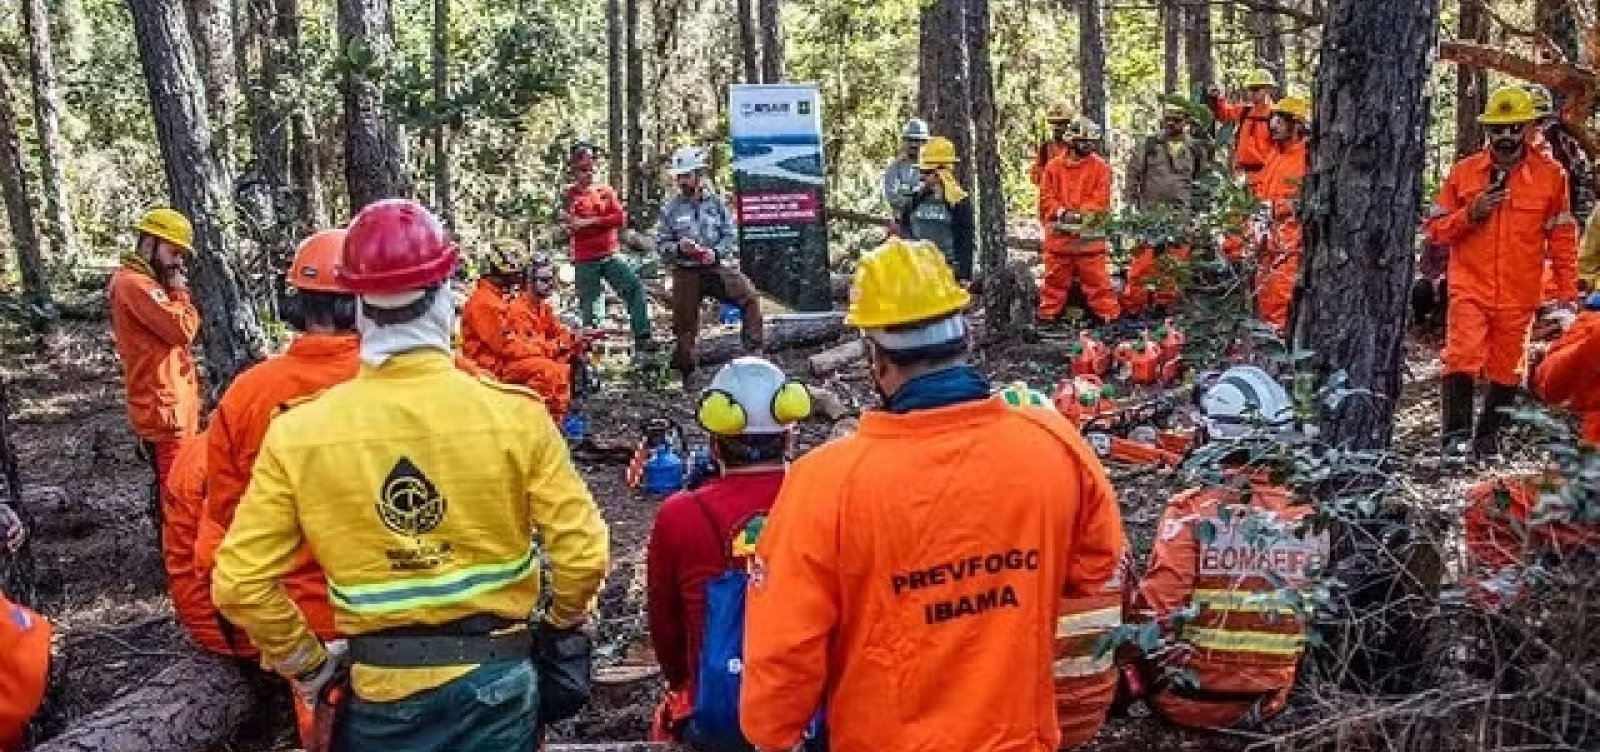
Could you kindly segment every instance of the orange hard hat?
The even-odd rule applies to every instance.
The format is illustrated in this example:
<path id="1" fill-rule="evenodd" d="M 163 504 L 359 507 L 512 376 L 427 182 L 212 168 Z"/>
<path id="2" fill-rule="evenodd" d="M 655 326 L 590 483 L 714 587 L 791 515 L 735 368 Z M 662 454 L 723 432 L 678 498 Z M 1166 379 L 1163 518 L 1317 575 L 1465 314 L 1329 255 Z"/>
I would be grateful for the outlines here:
<path id="1" fill-rule="evenodd" d="M 305 239 L 299 246 L 287 276 L 287 281 L 290 286 L 302 291 L 342 294 L 352 294 L 351 290 L 344 285 L 335 272 L 338 265 L 347 233 L 345 229 L 331 229 L 318 232 Z"/>

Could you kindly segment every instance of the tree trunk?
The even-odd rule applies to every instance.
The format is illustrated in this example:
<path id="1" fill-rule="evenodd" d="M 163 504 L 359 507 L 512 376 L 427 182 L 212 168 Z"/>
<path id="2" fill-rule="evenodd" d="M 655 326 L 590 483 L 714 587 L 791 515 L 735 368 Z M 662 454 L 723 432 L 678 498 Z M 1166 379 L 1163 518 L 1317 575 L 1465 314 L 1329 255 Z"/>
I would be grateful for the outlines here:
<path id="1" fill-rule="evenodd" d="M 762 53 L 761 57 L 762 71 L 762 79 L 764 83 L 781 83 L 785 78 L 785 38 L 783 29 L 781 9 L 781 0 L 757 0 Z"/>
<path id="2" fill-rule="evenodd" d="M 1286 90 L 1287 82 L 1287 70 L 1284 45 L 1279 14 L 1268 11 L 1253 10 L 1248 15 L 1247 26 L 1252 36 L 1255 56 L 1257 65 L 1271 71 L 1281 90 Z"/>
<path id="3" fill-rule="evenodd" d="M 233 266 L 231 239 L 224 231 L 229 189 L 215 160 L 200 73 L 190 45 L 184 14 L 178 0 L 128 0 L 147 86 L 170 197 L 175 207 L 189 217 L 194 226 L 196 251 L 191 272 L 196 303 L 202 317 L 201 336 L 211 387 L 223 390 L 237 372 L 255 360 L 262 334 L 255 311 L 241 292 L 240 278 Z"/>
<path id="4" fill-rule="evenodd" d="M 49 22 L 44 0 L 22 0 L 21 16 L 29 47 L 29 60 L 44 212 L 43 228 L 51 243 L 52 256 L 61 263 L 69 263 L 76 256 L 76 235 L 71 213 L 63 165 L 67 158 L 59 126 L 61 102 L 57 85 Z"/>
<path id="5" fill-rule="evenodd" d="M 1160 15 L 1163 34 L 1163 93 L 1169 95 L 1177 95 L 1180 90 L 1180 69 L 1182 29 L 1182 8 L 1176 4 L 1176 0 L 1164 0 L 1160 7 Z"/>
<path id="6" fill-rule="evenodd" d="M 342 78 L 346 122 L 345 175 L 352 216 L 367 205 L 380 199 L 409 196 L 411 188 L 404 147 L 397 125 L 385 105 L 381 79 L 394 53 L 393 20 L 388 0 L 338 0 L 338 20 L 340 47 L 350 65 Z"/>
<path id="7" fill-rule="evenodd" d="M 973 186 L 971 95 L 972 91 L 966 13 L 967 0 L 936 0 L 921 7 L 919 53 L 920 61 L 918 110 L 929 123 L 934 134 L 944 136 L 951 141 L 960 160 L 956 165 L 956 175 L 963 186 Z"/>
<path id="8" fill-rule="evenodd" d="M 1084 115 L 1094 121 L 1101 129 L 1102 133 L 1106 132 L 1107 124 L 1106 100 L 1107 96 L 1106 81 L 1105 39 L 1100 0 L 1078 0 L 1077 5 L 1079 20 L 1079 44 L 1078 57 L 1081 103 Z"/>
<path id="9" fill-rule="evenodd" d="M 36 225 L 26 183 L 26 175 L 13 106 L 14 96 L 11 74 L 4 60 L 0 58 L 0 184 L 18 265 L 26 294 L 38 305 L 49 305 L 50 297 L 43 268 Z"/>
<path id="10" fill-rule="evenodd" d="M 624 146 L 625 114 L 625 80 L 623 34 L 624 20 L 622 16 L 621 0 L 606 0 L 607 27 L 608 117 L 607 144 L 609 156 L 609 184 L 623 190 L 626 173 L 626 150 Z"/>
<path id="11" fill-rule="evenodd" d="M 456 226 L 453 201 L 451 195 L 451 171 L 448 151 L 449 133 L 449 118 L 446 110 L 449 100 L 448 64 L 449 60 L 449 0 L 433 0 L 434 19 L 432 60 L 433 88 L 436 122 L 433 129 L 434 187 L 435 208 L 447 228 L 453 230 Z"/>
<path id="12" fill-rule="evenodd" d="M 0 476 L 6 485 L 4 500 L 16 513 L 26 529 L 35 529 L 35 516 L 29 504 L 24 503 L 21 475 L 15 444 L 12 440 L 11 405 L 8 381 L 0 376 Z M 9 599 L 26 606 L 35 607 L 38 601 L 36 569 L 32 545 L 32 535 L 24 538 L 22 547 L 10 554 L 0 547 L 0 592 L 4 592 Z"/>
<path id="13" fill-rule="evenodd" d="M 1581 55 L 1580 33 L 1578 23 L 1570 4 L 1581 0 L 1535 0 L 1535 27 L 1538 33 L 1552 41 L 1568 62 L 1579 63 Z M 1590 0 L 1590 15 L 1594 13 L 1594 3 Z"/>
<path id="14" fill-rule="evenodd" d="M 743 83 L 760 83 L 760 51 L 758 47 L 753 6 L 752 0 L 736 0 L 737 27 Z"/>
<path id="15" fill-rule="evenodd" d="M 34 752 L 137 752 L 221 749 L 250 714 L 257 698 L 236 664 L 221 658 L 197 653 L 191 658 L 176 663 L 94 713 L 74 721 L 62 734 L 34 748 Z"/>
<path id="16" fill-rule="evenodd" d="M 625 15 L 626 75 L 626 148 L 627 182 L 626 198 L 630 211 L 630 221 L 636 226 L 648 194 L 646 183 L 649 178 L 644 164 L 643 133 L 643 114 L 647 104 L 644 94 L 644 60 L 640 37 L 641 27 L 641 3 L 645 0 L 623 0 Z"/>
<path id="17" fill-rule="evenodd" d="M 1352 392 L 1324 422 L 1322 435 L 1329 444 L 1351 450 L 1382 451 L 1390 443 L 1403 374 L 1405 327 L 1394 324 L 1405 319 L 1413 265 L 1413 240 L 1420 215 L 1430 100 L 1424 95 L 1439 18 L 1438 0 L 1331 0 L 1324 30 L 1314 103 L 1311 168 L 1303 186 L 1304 259 L 1290 326 L 1296 348 L 1314 352 L 1313 364 L 1324 378 L 1342 370 Z M 1388 102 L 1386 107 L 1365 106 L 1372 102 Z"/>
<path id="18" fill-rule="evenodd" d="M 989 270 L 1002 270 L 1007 263 L 1005 197 L 1003 193 L 1001 160 L 998 143 L 998 117 L 989 41 L 991 37 L 990 0 L 966 0 L 966 8 L 971 74 L 971 109 L 974 135 L 973 158 L 976 176 L 978 259 L 977 267 L 986 279 L 1000 280 Z M 989 332 L 996 338 L 1008 338 L 1025 322 L 1015 321 L 1004 315 L 1010 308 L 1005 304 L 1016 292 L 1001 283 L 983 287 L 985 307 L 989 314 Z"/>
<path id="19" fill-rule="evenodd" d="M 1480 150 L 1485 140 L 1484 129 L 1477 119 L 1487 103 L 1488 89 L 1487 73 L 1483 69 L 1472 66 L 1456 65 L 1454 69 L 1456 77 L 1456 134 L 1455 153 L 1458 161 Z M 1487 44 L 1490 18 L 1487 9 L 1476 0 L 1461 0 L 1459 11 L 1458 39 Z"/>
<path id="20" fill-rule="evenodd" d="M 232 143 L 238 98 L 238 88 L 231 5 L 231 0 L 186 0 L 189 28 L 204 86 L 212 133 L 212 150 L 225 181 L 231 183 L 234 175 Z"/>
<path id="21" fill-rule="evenodd" d="M 1195 92 L 1203 92 L 1216 83 L 1212 58 L 1211 25 L 1211 13 L 1209 0 L 1186 0 L 1185 27 L 1186 34 L 1185 47 L 1189 77 L 1189 88 Z"/>

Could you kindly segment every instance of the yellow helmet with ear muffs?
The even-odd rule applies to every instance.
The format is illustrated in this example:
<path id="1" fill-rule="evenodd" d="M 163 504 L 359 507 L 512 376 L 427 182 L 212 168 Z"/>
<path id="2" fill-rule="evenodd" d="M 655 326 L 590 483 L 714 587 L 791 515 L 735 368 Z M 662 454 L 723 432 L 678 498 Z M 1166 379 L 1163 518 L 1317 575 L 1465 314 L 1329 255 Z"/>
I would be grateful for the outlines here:
<path id="1" fill-rule="evenodd" d="M 809 390 L 802 384 L 789 378 L 769 361 L 754 357 L 741 357 L 722 367 L 701 396 L 697 412 L 698 421 L 705 430 L 717 436 L 784 433 L 793 424 L 809 416 L 813 407 Z"/>

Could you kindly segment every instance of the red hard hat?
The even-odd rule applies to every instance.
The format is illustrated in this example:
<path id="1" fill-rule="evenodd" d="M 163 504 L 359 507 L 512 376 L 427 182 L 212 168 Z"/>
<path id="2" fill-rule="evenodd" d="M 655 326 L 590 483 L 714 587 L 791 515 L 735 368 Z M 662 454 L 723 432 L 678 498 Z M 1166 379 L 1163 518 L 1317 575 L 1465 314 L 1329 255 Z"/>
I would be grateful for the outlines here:
<path id="1" fill-rule="evenodd" d="M 330 229 L 315 233 L 300 244 L 287 276 L 287 283 L 298 290 L 340 294 L 348 294 L 353 292 L 342 283 L 338 275 L 340 258 L 347 233 L 344 229 Z"/>
<path id="2" fill-rule="evenodd" d="M 450 240 L 440 221 L 427 209 L 414 201 L 402 199 L 385 199 L 369 205 L 359 212 L 349 226 L 343 247 L 341 264 L 336 271 L 337 278 L 350 292 L 363 295 L 400 293 L 436 286 L 450 277 L 459 262 L 459 250 Z"/>

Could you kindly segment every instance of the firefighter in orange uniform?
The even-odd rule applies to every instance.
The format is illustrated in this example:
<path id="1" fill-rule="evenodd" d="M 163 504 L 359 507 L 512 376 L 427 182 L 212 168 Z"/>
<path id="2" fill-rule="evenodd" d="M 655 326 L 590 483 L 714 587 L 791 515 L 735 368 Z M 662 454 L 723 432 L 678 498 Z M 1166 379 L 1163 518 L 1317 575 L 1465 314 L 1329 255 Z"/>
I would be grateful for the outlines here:
<path id="1" fill-rule="evenodd" d="M 1581 442 L 1591 447 L 1600 448 L 1600 293 L 1593 293 L 1587 299 L 1584 311 L 1577 316 L 1575 322 L 1552 345 L 1533 371 L 1528 385 L 1536 397 L 1548 404 L 1569 409 L 1580 414 L 1582 422 Z"/>
<path id="2" fill-rule="evenodd" d="M 1090 240 L 1083 237 L 1086 229 L 1110 211 L 1112 178 L 1109 164 L 1094 151 L 1100 136 L 1098 125 L 1081 116 L 1069 125 L 1067 133 L 1071 149 L 1069 153 L 1052 161 L 1043 174 L 1040 185 L 1039 220 L 1044 231 L 1042 250 L 1045 264 L 1045 274 L 1036 318 L 1042 323 L 1054 322 L 1061 314 L 1074 281 L 1080 286 L 1093 316 L 1102 324 L 1116 320 L 1120 314 L 1120 303 L 1111 281 L 1108 243 L 1104 240 Z"/>
<path id="3" fill-rule="evenodd" d="M 360 368 L 359 339 L 356 330 L 356 300 L 335 274 L 346 233 L 341 228 L 319 232 L 301 243 L 286 279 L 295 293 L 285 318 L 299 332 L 285 353 L 261 362 L 238 376 L 220 399 L 207 432 L 206 485 L 204 512 L 196 535 L 195 558 L 208 587 L 217 550 L 232 524 L 236 510 L 245 493 L 260 446 L 272 419 L 281 409 L 355 377 Z M 336 636 L 325 577 L 308 552 L 302 552 L 300 565 L 283 583 L 317 635 L 326 639 Z M 242 634 L 229 637 L 243 643 Z"/>
<path id="4" fill-rule="evenodd" d="M 178 449 L 178 440 L 198 432 L 201 398 L 195 362 L 190 347 L 199 331 L 200 317 L 190 297 L 182 259 L 193 254 L 193 229 L 187 218 L 170 208 L 154 208 L 144 215 L 136 227 L 138 235 L 135 248 L 122 256 L 120 265 L 110 280 L 108 293 L 113 337 L 123 369 L 129 422 L 151 462 L 156 477 L 155 511 L 159 512 L 161 491 Z"/>
<path id="5" fill-rule="evenodd" d="M 1254 187 L 1257 175 L 1265 165 L 1272 151 L 1274 139 L 1270 131 L 1269 121 L 1274 109 L 1273 93 L 1277 83 L 1272 73 L 1264 69 L 1256 69 L 1249 74 L 1243 84 L 1249 96 L 1249 102 L 1235 103 L 1227 101 L 1215 86 L 1207 92 L 1209 104 L 1216 119 L 1222 122 L 1239 124 L 1235 137 L 1234 170 L 1246 176 L 1250 185 Z"/>
<path id="6" fill-rule="evenodd" d="M 1308 169 L 1307 128 L 1311 112 L 1311 103 L 1303 97 L 1290 95 L 1275 103 L 1269 124 L 1272 135 L 1272 146 L 1254 184 L 1256 198 L 1263 203 L 1270 217 L 1262 253 L 1258 257 L 1256 292 L 1259 317 L 1282 333 L 1286 327 L 1298 273 L 1302 244 L 1302 229 L 1297 214 L 1300 185 Z"/>
<path id="7" fill-rule="evenodd" d="M 196 543 L 205 504 L 207 432 L 182 440 L 167 480 L 161 535 L 163 560 L 174 610 L 179 624 L 195 643 L 208 652 L 223 656 L 248 657 L 254 653 L 243 637 L 227 634 L 210 596 L 209 572 L 197 564 Z"/>
<path id="8" fill-rule="evenodd" d="M 523 276 L 523 262 L 513 248 L 501 246 L 494 249 L 485 260 L 484 268 L 461 313 L 462 355 L 477 367 L 488 373 L 498 373 L 504 365 L 506 341 L 506 312 Z"/>
<path id="9" fill-rule="evenodd" d="M 528 289 L 513 301 L 507 309 L 507 340 L 504 364 L 498 375 L 506 383 L 523 385 L 540 395 L 557 423 L 564 417 L 571 400 L 572 359 L 578 354 L 579 339 L 559 319 L 549 301 L 557 285 L 556 269 L 547 257 L 538 257 L 530 263 L 527 275 Z"/>
<path id="10" fill-rule="evenodd" d="M 43 701 L 47 687 L 51 654 L 52 625 L 28 608 L 12 602 L 0 591 L 0 752 L 21 752 L 27 725 Z M 19 518 L 9 506 L 0 502 L 0 552 L 13 552 L 19 550 L 27 533 Z"/>
<path id="11" fill-rule="evenodd" d="M 1178 646 L 1146 683 L 1152 707 L 1171 722 L 1190 727 L 1252 729 L 1285 707 L 1306 640 L 1304 617 L 1280 589 L 1301 589 L 1326 562 L 1329 554 L 1327 535 L 1298 532 L 1299 522 L 1313 511 L 1310 505 L 1298 504 L 1287 489 L 1254 481 L 1248 467 L 1253 455 L 1293 426 L 1293 406 L 1285 389 L 1257 367 L 1230 368 L 1204 395 L 1200 404 L 1209 438 L 1238 444 L 1224 463 L 1238 469 L 1238 487 L 1191 489 L 1172 498 L 1164 512 L 1146 575 L 1140 583 L 1135 614 L 1160 621 L 1164 635 Z M 1172 618 L 1187 611 L 1195 615 L 1178 626 Z M 1194 680 L 1192 684 L 1178 677 L 1184 673 Z"/>
<path id="12" fill-rule="evenodd" d="M 963 311 L 970 299 L 934 245 L 893 240 L 862 258 L 854 280 L 847 323 L 865 332 L 872 380 L 884 403 L 861 418 L 859 430 L 795 461 L 757 546 L 747 605 L 740 718 L 745 735 L 759 750 L 788 750 L 799 742 L 813 713 L 825 708 L 829 748 L 835 752 L 1024 750 L 1054 752 L 1060 739 L 1052 666 L 1093 676 L 1091 662 L 1056 661 L 1057 635 L 1080 636 L 1120 624 L 1119 608 L 1100 608 L 1063 620 L 1062 600 L 1114 592 L 1123 535 L 1114 492 L 1089 447 L 1062 416 L 1050 410 L 1012 408 L 967 361 L 969 330 Z M 1092 660 L 1092 648 L 1071 657 Z"/>
<path id="13" fill-rule="evenodd" d="M 1050 108 L 1045 117 L 1051 132 L 1050 138 L 1040 142 L 1029 170 L 1030 183 L 1038 187 L 1048 165 L 1056 159 L 1070 154 L 1070 143 L 1067 135 L 1074 117 L 1069 106 L 1064 103 L 1058 103 Z"/>
<path id="14" fill-rule="evenodd" d="M 1554 292 L 1561 301 L 1576 298 L 1577 230 L 1569 209 L 1567 178 L 1561 166 L 1530 145 L 1537 113 L 1530 95 L 1519 87 L 1502 87 L 1491 94 L 1480 120 L 1487 128 L 1490 147 L 1457 163 L 1440 189 L 1425 228 L 1429 241 L 1450 247 L 1448 315 L 1442 387 L 1442 443 L 1447 455 L 1499 455 L 1499 434 L 1505 419 L 1501 409 L 1511 406 L 1522 380 L 1530 327 L 1543 296 L 1540 271 L 1548 261 L 1554 277 Z M 1490 383 L 1475 427 L 1472 419 L 1475 381 L 1481 377 Z"/>
<path id="15" fill-rule="evenodd" d="M 1527 477 L 1500 476 L 1487 478 L 1471 487 L 1467 493 L 1468 506 L 1464 516 L 1464 533 L 1466 556 L 1463 578 L 1470 597 L 1479 604 L 1493 605 L 1517 599 L 1522 589 L 1522 566 L 1530 557 L 1551 554 L 1561 556 L 1583 551 L 1600 551 L 1600 524 L 1571 519 L 1570 510 L 1557 505 L 1540 507 L 1541 489 L 1554 490 L 1553 480 L 1534 475 Z"/>

